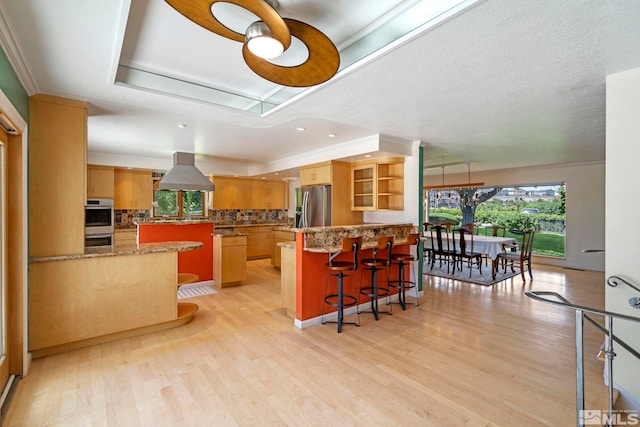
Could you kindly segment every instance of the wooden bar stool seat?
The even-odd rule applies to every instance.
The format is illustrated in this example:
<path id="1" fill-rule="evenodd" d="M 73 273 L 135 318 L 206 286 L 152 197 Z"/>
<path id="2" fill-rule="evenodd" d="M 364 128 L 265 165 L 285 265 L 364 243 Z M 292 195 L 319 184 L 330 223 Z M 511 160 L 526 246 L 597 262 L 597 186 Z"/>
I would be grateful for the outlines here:
<path id="1" fill-rule="evenodd" d="M 200 281 L 199 280 L 199 275 L 192 273 L 178 273 L 177 288 L 181 287 L 183 285 L 192 283 Z"/>

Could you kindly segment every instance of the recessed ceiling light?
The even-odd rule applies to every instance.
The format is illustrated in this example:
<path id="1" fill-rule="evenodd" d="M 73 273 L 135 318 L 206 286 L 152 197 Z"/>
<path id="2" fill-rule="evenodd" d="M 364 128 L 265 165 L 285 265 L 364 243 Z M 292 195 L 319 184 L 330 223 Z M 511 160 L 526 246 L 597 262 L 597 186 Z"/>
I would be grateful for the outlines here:
<path id="1" fill-rule="evenodd" d="M 369 154 L 367 154 L 363 157 L 367 158 L 371 158 L 372 156 Z"/>
<path id="2" fill-rule="evenodd" d="M 278 176 L 279 174 L 280 173 L 276 172 L 275 175 Z"/>
<path id="3" fill-rule="evenodd" d="M 299 131 L 304 131 L 307 130 L 303 127 L 296 127 L 296 130 Z"/>
<path id="4" fill-rule="evenodd" d="M 176 127 L 182 128 L 186 128 L 187 126 L 187 124 L 181 123 L 176 125 L 178 126 Z"/>
<path id="5" fill-rule="evenodd" d="M 267 178 L 263 176 L 262 178 L 261 176 L 261 179 L 265 179 Z"/>
<path id="6" fill-rule="evenodd" d="M 332 138 L 336 137 L 336 134 L 330 133 L 332 134 L 328 134 L 329 139 L 330 138 Z"/>

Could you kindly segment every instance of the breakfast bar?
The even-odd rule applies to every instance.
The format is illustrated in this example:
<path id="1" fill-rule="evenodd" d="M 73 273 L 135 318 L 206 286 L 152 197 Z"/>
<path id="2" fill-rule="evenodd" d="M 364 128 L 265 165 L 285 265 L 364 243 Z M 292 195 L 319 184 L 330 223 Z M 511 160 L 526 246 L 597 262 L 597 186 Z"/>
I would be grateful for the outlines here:
<path id="1" fill-rule="evenodd" d="M 177 302 L 176 284 L 178 279 L 177 264 L 177 252 L 197 250 L 202 246 L 202 242 L 182 241 L 157 243 L 120 245 L 109 248 L 89 248 L 82 254 L 65 255 L 33 258 L 29 260 L 30 287 L 29 292 L 29 350 L 36 357 L 143 333 L 175 327 L 189 322 L 198 308 L 195 304 Z"/>
<path id="2" fill-rule="evenodd" d="M 388 235 L 394 236 L 393 253 L 409 253 L 410 245 L 406 236 L 416 228 L 411 224 L 366 224 L 360 225 L 299 228 L 291 228 L 290 231 L 295 232 L 295 242 L 279 243 L 282 251 L 281 284 L 282 302 L 289 316 L 294 317 L 296 326 L 302 328 L 321 323 L 326 276 L 329 272 L 325 266 L 331 256 L 338 260 L 350 258 L 352 254 L 340 254 L 341 238 L 362 236 L 363 240 L 359 259 L 370 258 L 379 236 Z M 397 267 L 389 267 L 389 280 L 396 280 L 399 275 Z M 356 271 L 353 278 L 359 283 L 360 272 Z M 370 300 L 363 297 L 360 304 L 368 304 Z M 327 312 L 336 311 L 333 307 L 326 307 Z M 391 297 L 397 299 L 397 293 Z"/>

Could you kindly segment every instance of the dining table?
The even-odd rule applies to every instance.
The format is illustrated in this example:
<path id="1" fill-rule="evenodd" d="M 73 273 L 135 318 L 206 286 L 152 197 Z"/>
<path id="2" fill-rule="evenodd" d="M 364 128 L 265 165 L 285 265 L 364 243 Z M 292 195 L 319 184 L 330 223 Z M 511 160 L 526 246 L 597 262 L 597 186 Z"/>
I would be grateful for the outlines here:
<path id="1" fill-rule="evenodd" d="M 465 234 L 466 247 L 468 252 L 475 252 L 482 253 L 484 257 L 491 259 L 494 262 L 498 254 L 504 252 L 504 246 L 513 245 L 517 243 L 517 239 L 510 237 L 476 235 L 470 236 L 472 235 Z M 454 247 L 452 233 L 443 233 L 442 236 L 443 246 L 453 249 Z M 430 233 L 426 232 L 422 239 L 424 242 L 424 247 L 427 249 L 432 248 L 432 241 Z M 459 247 L 459 243 L 456 243 L 455 247 Z"/>

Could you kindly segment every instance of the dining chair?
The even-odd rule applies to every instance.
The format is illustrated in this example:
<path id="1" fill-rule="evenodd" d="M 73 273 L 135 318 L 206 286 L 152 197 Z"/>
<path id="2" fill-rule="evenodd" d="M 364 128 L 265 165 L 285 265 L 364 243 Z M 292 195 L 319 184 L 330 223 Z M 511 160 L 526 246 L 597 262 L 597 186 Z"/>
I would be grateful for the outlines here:
<path id="1" fill-rule="evenodd" d="M 459 227 L 465 229 L 471 233 L 474 233 L 475 224 L 473 223 L 466 223 L 468 224 L 463 224 Z"/>
<path id="2" fill-rule="evenodd" d="M 491 225 L 486 227 L 486 231 L 490 232 L 490 235 L 494 237 L 505 237 L 506 229 L 505 227 L 498 225 Z M 488 254 L 482 254 L 485 261 L 485 266 L 488 266 L 489 262 L 491 259 Z M 508 245 L 503 245 L 503 252 L 507 250 L 512 250 Z"/>
<path id="3" fill-rule="evenodd" d="M 526 282 L 524 271 L 525 263 L 529 273 L 530 279 L 533 279 L 531 267 L 531 257 L 532 245 L 535 233 L 533 229 L 529 229 L 522 232 L 522 240 L 520 246 L 520 250 L 514 251 L 506 251 L 498 254 L 493 264 L 492 275 L 494 280 L 499 266 L 502 262 L 504 272 L 506 272 L 507 263 L 509 264 L 512 272 L 515 272 L 514 265 L 517 262 L 519 266 L 523 282 Z"/>
<path id="4" fill-rule="evenodd" d="M 452 230 L 453 234 L 454 254 L 455 261 L 454 262 L 454 272 L 455 270 L 455 265 L 459 263 L 460 267 L 460 271 L 462 271 L 463 261 L 466 259 L 469 270 L 469 278 L 472 274 L 472 269 L 475 264 L 478 268 L 479 274 L 482 275 L 482 260 L 483 254 L 479 252 L 474 252 L 474 244 L 473 233 L 466 228 L 461 227 Z"/>
<path id="5" fill-rule="evenodd" d="M 431 248 L 426 246 L 427 245 L 423 245 L 423 254 L 422 252 L 423 261 L 421 262 L 427 261 L 428 265 L 431 262 L 432 250 Z M 429 235 L 429 231 L 430 229 L 434 224 L 427 222 L 423 222 L 423 236 L 427 236 Z"/>
<path id="6" fill-rule="evenodd" d="M 433 270 L 436 261 L 439 261 L 441 267 L 443 262 L 447 265 L 447 273 L 449 273 L 449 266 L 452 266 L 452 272 L 455 268 L 454 262 L 455 260 L 453 256 L 455 252 L 451 246 L 449 239 L 446 233 L 446 229 L 444 226 L 438 225 L 430 228 L 429 235 L 430 233 L 431 247 L 431 255 L 430 270 Z"/>
<path id="7" fill-rule="evenodd" d="M 449 220 L 444 220 L 440 225 L 445 228 L 447 232 L 450 232 L 452 227 L 456 226 L 457 224 L 457 222 Z"/>
<path id="8" fill-rule="evenodd" d="M 492 225 L 492 226 L 488 228 L 490 229 L 492 234 L 491 235 L 495 237 L 505 237 L 506 228 L 502 226 L 498 225 Z"/>

